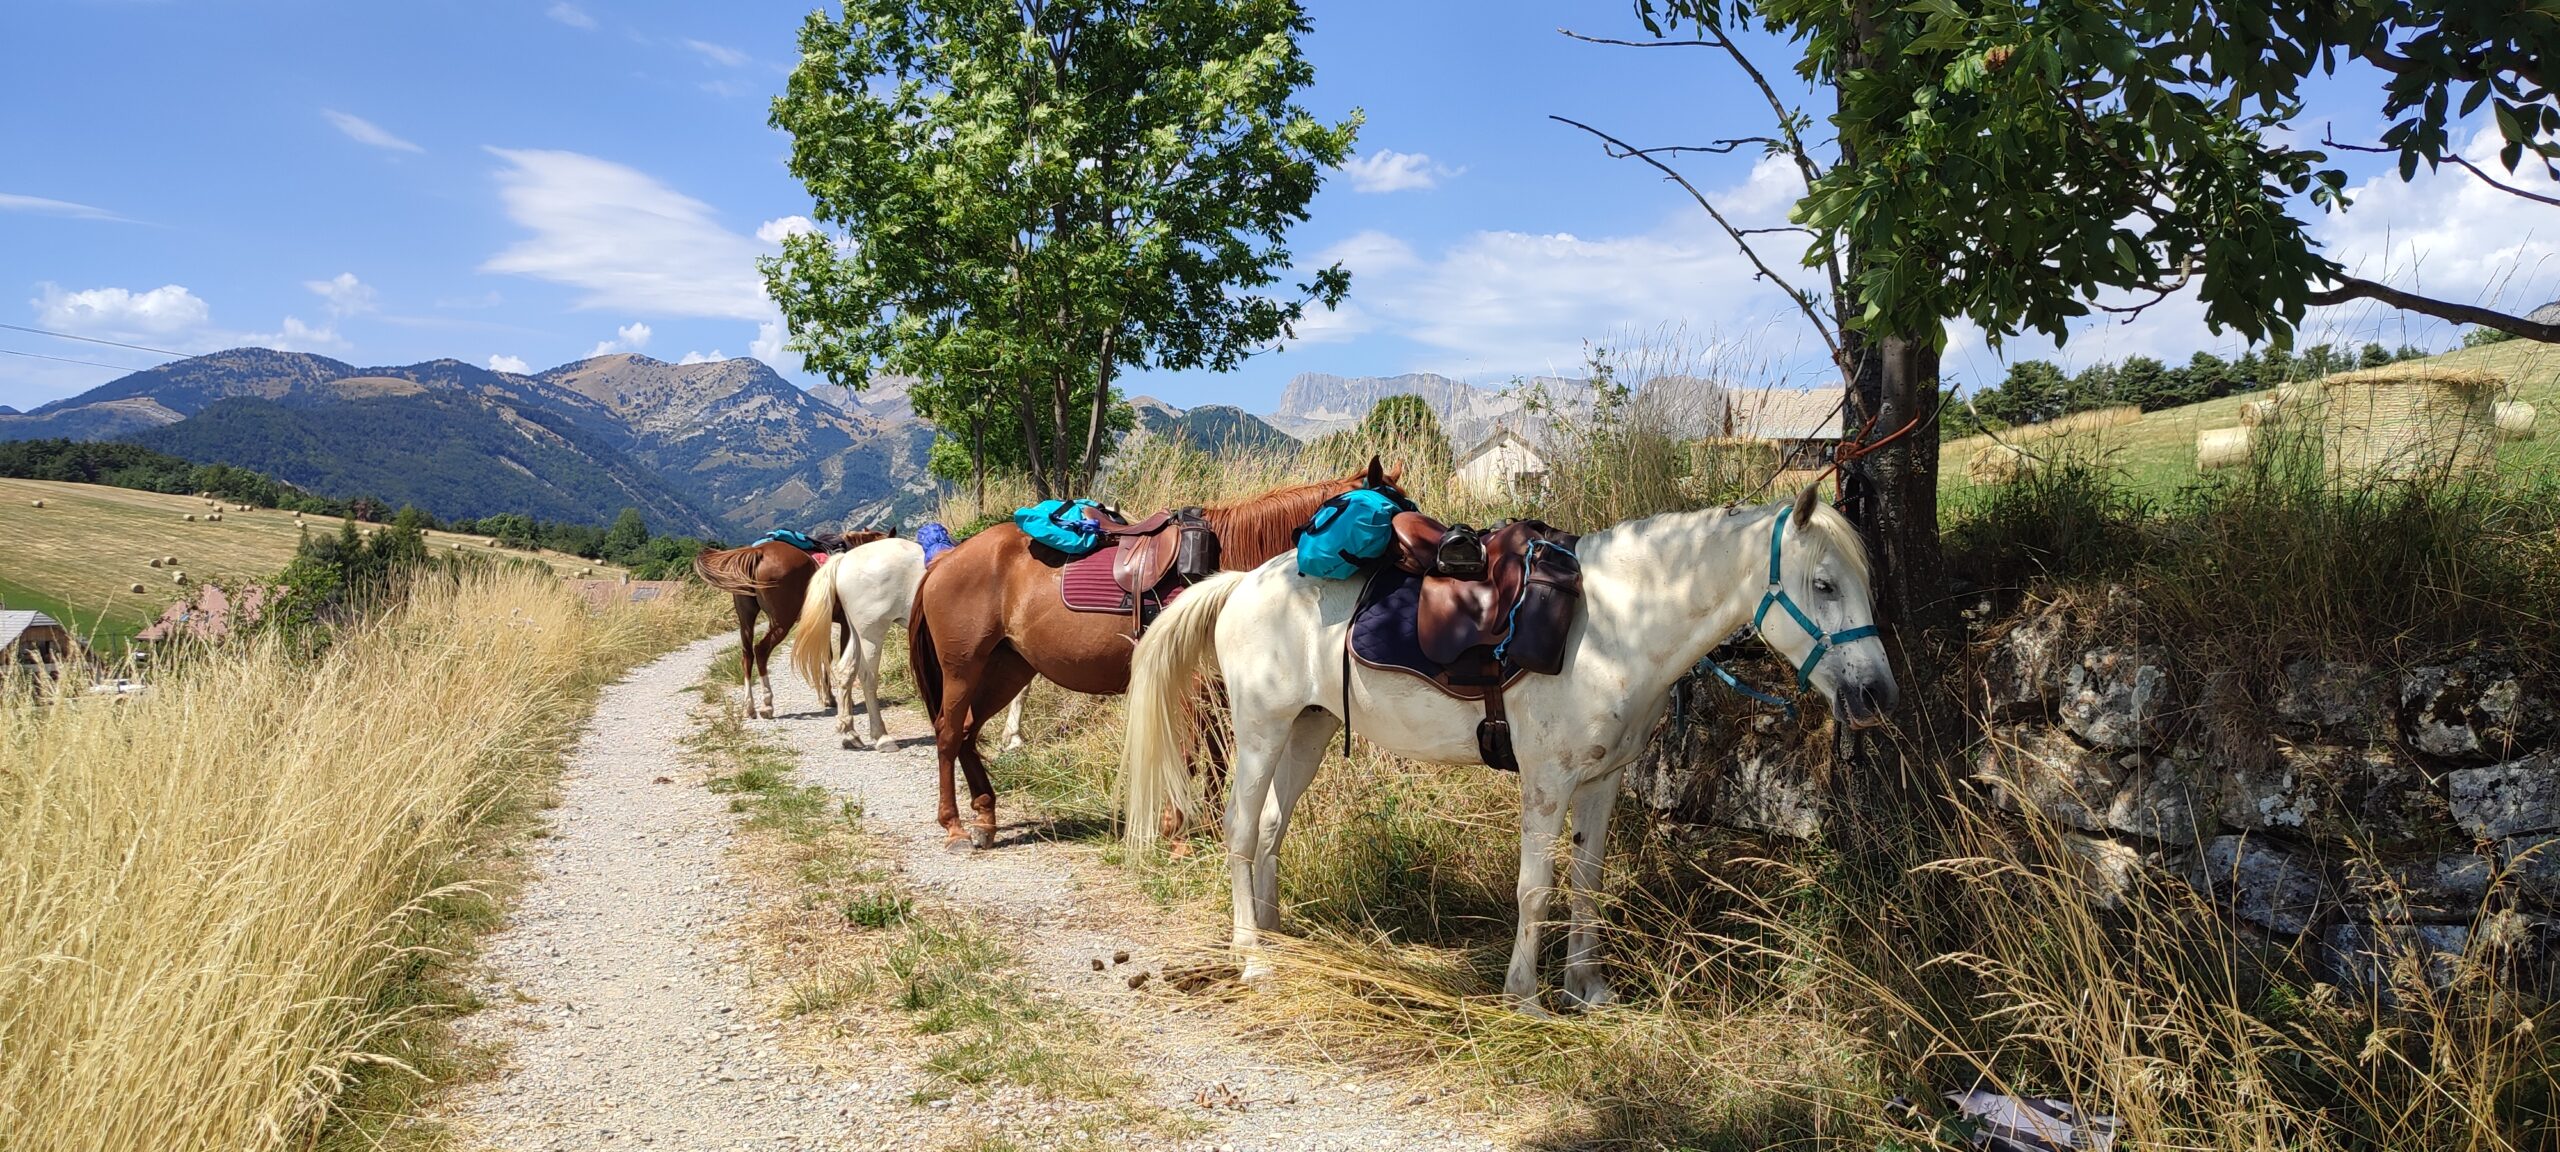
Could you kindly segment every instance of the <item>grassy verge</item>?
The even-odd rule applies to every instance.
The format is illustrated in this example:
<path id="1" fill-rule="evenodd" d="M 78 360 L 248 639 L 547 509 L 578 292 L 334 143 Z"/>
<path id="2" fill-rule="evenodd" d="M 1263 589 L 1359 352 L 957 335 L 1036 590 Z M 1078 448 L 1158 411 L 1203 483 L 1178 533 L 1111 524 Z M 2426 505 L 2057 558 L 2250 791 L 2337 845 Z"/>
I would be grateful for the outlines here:
<path id="1" fill-rule="evenodd" d="M 779 977 L 772 1007 L 817 1043 L 879 1046 L 899 1037 L 921 1046 L 923 1081 L 911 1103 L 953 1099 L 1042 1102 L 1051 1108 L 967 1108 L 968 1126 L 954 1128 L 951 1146 L 980 1149 L 1112 1146 L 1133 1134 L 1170 1135 L 1187 1131 L 1180 1119 L 1137 1098 L 1143 1085 L 1112 1032 L 1092 1015 L 1036 987 L 994 928 L 912 891 L 862 828 L 862 809 L 796 779 L 794 753 L 752 732 L 728 706 L 726 679 L 705 678 L 702 724 L 687 744 L 710 789 L 726 795 L 751 832 L 741 850 L 759 882 L 755 932 Z"/>
<path id="2" fill-rule="evenodd" d="M 431 1138 L 403 1123 L 419 1090 L 470 1065 L 448 1042 L 443 1024 L 466 999 L 454 963 L 496 918 L 511 864 L 594 693 L 625 668 L 702 631 L 709 617 L 689 598 L 595 613 L 554 580 L 500 574 L 426 590 L 379 622 L 350 631 L 318 658 L 299 658 L 272 640 L 216 651 L 163 670 L 148 693 L 124 700 L 0 700 L 0 1012 L 0 1128 L 10 1149 L 376 1147 Z"/>

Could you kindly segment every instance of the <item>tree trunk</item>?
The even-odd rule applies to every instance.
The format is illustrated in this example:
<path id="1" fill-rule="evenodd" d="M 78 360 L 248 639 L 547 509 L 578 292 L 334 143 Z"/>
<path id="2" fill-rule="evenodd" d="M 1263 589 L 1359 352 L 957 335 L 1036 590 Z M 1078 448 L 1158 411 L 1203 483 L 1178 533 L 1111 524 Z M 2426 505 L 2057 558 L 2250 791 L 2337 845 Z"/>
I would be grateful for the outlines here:
<path id="1" fill-rule="evenodd" d="M 1081 491 L 1091 491 L 1100 461 L 1100 444 L 1109 405 L 1111 374 L 1113 363 L 1115 333 L 1107 332 L 1101 338 L 1096 367 L 1097 385 L 1089 409 L 1085 443 L 1078 477 Z"/>
<path id="2" fill-rule="evenodd" d="M 1026 471 L 1032 480 L 1037 498 L 1045 500 L 1053 497 L 1039 443 L 1039 436 L 1035 426 L 1034 405 L 1027 403 L 1017 403 L 1016 408 L 1026 453 L 1025 460 Z"/>
<path id="3" fill-rule="evenodd" d="M 982 414 L 972 413 L 970 421 L 972 468 L 974 487 L 974 500 L 980 514 L 984 515 L 986 496 L 985 486 L 986 470 Z"/>

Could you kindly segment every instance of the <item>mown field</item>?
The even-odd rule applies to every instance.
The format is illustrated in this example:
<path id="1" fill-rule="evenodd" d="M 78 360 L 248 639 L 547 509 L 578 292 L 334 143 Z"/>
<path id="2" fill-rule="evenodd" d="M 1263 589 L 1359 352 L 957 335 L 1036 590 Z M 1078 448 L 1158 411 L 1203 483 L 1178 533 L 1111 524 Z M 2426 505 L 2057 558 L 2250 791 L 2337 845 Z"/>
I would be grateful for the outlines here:
<path id="1" fill-rule="evenodd" d="M 201 518 L 213 509 L 201 498 L 74 483 L 0 478 L 0 599 L 10 608 L 32 608 L 63 619 L 101 651 L 117 651 L 183 594 L 174 572 L 184 572 L 191 581 L 229 583 L 272 576 L 290 561 L 302 532 L 335 533 L 342 525 L 338 518 L 306 514 L 298 525 L 294 513 L 271 509 L 234 510 L 225 504 L 219 523 Z M 608 578 L 621 570 L 565 553 L 489 549 L 485 538 L 430 532 L 430 548 L 539 560 L 560 576 L 586 569 Z M 153 558 L 178 557 L 176 570 L 151 567 Z"/>
<path id="2" fill-rule="evenodd" d="M 2195 464 L 2196 437 L 2199 430 L 2238 427 L 2242 404 L 2269 396 L 2264 390 L 2148 413 L 2135 422 L 2070 437 L 2073 454 L 2097 459 L 2122 474 L 2127 489 L 2156 496 L 2170 493 L 2200 476 Z M 2512 396 L 2535 405 L 2540 414 L 2536 440 L 2499 444 L 2500 469 L 2510 475 L 2550 474 L 2560 467 L 2560 348 L 2531 341 L 2515 340 L 2478 348 L 2461 349 L 2412 363 L 2490 371 L 2509 379 Z M 1980 490 L 1967 479 L 1965 464 L 1992 440 L 1978 436 L 1949 441 L 1941 449 L 1941 502 L 1951 506 Z"/>

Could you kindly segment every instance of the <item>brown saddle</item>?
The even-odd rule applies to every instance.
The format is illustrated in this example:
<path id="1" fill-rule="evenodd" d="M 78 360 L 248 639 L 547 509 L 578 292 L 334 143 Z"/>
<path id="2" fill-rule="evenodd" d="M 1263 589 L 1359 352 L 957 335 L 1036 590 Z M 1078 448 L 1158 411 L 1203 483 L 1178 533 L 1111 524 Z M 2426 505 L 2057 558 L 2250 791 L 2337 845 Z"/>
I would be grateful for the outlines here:
<path id="1" fill-rule="evenodd" d="M 1219 568 L 1219 540 L 1199 507 L 1165 510 L 1136 523 L 1128 523 L 1112 511 L 1095 505 L 1086 513 L 1113 550 L 1112 575 L 1131 614 L 1133 634 L 1140 630 L 1162 604 L 1172 598 L 1164 593 L 1215 573 Z"/>
<path id="2" fill-rule="evenodd" d="M 1581 573 L 1575 550 L 1580 537 L 1535 520 L 1515 520 L 1482 532 L 1409 511 L 1394 517 L 1396 566 L 1421 578 L 1415 605 L 1414 635 L 1423 657 L 1441 669 L 1425 679 L 1453 698 L 1483 701 L 1486 717 L 1478 729 L 1479 752 L 1487 765 L 1517 772 L 1503 700 L 1505 686 L 1524 672 L 1555 674 L 1562 669 L 1565 644 L 1581 599 Z"/>

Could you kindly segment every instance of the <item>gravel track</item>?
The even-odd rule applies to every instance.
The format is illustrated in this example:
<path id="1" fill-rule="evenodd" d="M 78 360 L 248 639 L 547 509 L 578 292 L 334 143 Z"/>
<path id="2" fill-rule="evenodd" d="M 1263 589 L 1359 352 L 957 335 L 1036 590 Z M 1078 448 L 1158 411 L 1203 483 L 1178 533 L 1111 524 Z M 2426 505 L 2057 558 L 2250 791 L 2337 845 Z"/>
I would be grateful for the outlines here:
<path id="1" fill-rule="evenodd" d="M 912 1043 L 895 1036 L 814 1044 L 762 1015 L 744 930 L 750 891 L 728 849 L 737 819 L 683 762 L 680 744 L 700 700 L 690 688 L 726 641 L 715 637 L 645 665 L 606 691 L 563 776 L 560 802 L 508 927 L 484 945 L 486 1009 L 461 1024 L 465 1040 L 506 1045 L 504 1071 L 456 1092 L 445 1111 L 467 1149 L 852 1149 L 945 1147 L 957 1135 L 959 1114 L 1032 1106 L 1000 1091 L 993 1101 L 916 1104 Z M 1126 984 L 1134 970 L 1159 974 L 1153 925 L 1171 923 L 1087 846 L 1030 839 L 1010 828 L 995 850 L 953 856 L 933 822 L 933 752 L 913 711 L 892 710 L 889 728 L 906 743 L 894 752 L 845 751 L 805 685 L 777 683 L 779 718 L 752 727 L 800 754 L 800 778 L 862 803 L 866 825 L 910 887 L 997 930 L 1035 984 L 1113 1023 L 1151 1100 L 1203 1123 L 1202 1134 L 1176 1143 L 1141 1137 L 1141 1146 L 1247 1150 L 1488 1149 L 1503 1146 L 1485 1121 L 1416 1106 L 1408 1091 L 1353 1070 L 1280 1061 L 1247 1045 L 1207 999 Z M 1130 962 L 1094 972 L 1091 962 L 1124 950 Z"/>

